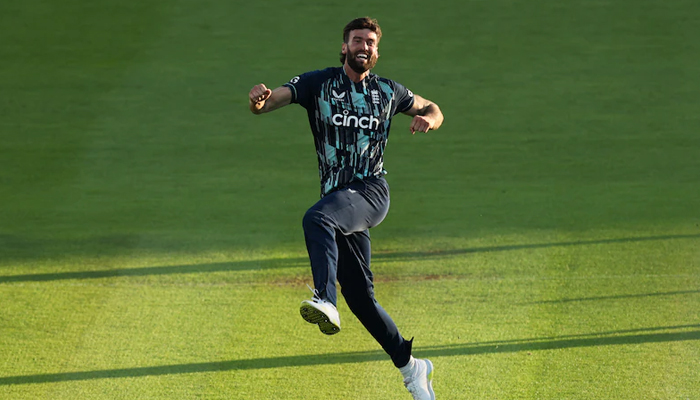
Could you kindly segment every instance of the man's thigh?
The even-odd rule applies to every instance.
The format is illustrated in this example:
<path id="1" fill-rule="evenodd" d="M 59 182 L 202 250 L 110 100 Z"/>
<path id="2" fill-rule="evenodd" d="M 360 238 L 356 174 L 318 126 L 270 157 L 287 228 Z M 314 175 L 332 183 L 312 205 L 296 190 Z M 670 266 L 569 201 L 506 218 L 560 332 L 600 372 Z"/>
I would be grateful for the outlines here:
<path id="1" fill-rule="evenodd" d="M 345 235 L 363 231 L 379 224 L 387 214 L 389 205 L 388 194 L 378 193 L 365 182 L 354 182 L 344 188 L 327 195 L 317 202 L 309 211 L 319 212 L 331 221 L 336 229 L 340 230 Z"/>

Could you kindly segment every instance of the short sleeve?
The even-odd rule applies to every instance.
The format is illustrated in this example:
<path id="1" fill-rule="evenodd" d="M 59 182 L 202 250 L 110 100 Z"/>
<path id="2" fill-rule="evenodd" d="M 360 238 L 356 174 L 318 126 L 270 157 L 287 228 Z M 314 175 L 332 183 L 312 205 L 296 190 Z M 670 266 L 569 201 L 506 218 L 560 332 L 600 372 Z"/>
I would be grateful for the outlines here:
<path id="1" fill-rule="evenodd" d="M 401 84 L 393 81 L 394 85 L 395 98 L 396 106 L 396 113 L 400 113 L 408 111 L 412 107 L 414 103 L 414 95 L 411 91 Z"/>
<path id="2" fill-rule="evenodd" d="M 297 103 L 306 108 L 314 97 L 315 93 L 319 86 L 321 75 L 321 71 L 311 71 L 294 77 L 288 82 L 282 85 L 291 89 L 292 95 L 292 103 Z"/>

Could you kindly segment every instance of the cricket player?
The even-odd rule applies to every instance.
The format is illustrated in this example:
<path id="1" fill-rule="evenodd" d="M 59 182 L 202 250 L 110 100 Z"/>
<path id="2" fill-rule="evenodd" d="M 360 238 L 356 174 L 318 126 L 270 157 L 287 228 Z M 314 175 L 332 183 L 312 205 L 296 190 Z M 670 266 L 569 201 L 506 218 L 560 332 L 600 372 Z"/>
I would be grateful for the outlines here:
<path id="1" fill-rule="evenodd" d="M 324 334 L 331 335 L 340 332 L 340 318 L 337 309 L 337 282 L 350 309 L 382 347 L 403 375 L 405 385 L 415 400 L 435 400 L 432 385 L 433 364 L 428 359 L 415 359 L 411 353 L 413 339 L 407 340 L 402 336 L 393 320 L 375 299 L 373 277 L 370 267 L 371 251 L 369 229 L 380 224 L 388 213 L 390 201 L 389 187 L 384 177 L 383 157 L 394 115 L 402 113 L 412 117 L 409 127 L 411 133 L 438 129 L 443 121 L 443 114 L 436 104 L 412 92 L 399 83 L 370 73 L 379 58 L 378 47 L 382 33 L 376 20 L 365 17 L 353 20 L 344 27 L 340 59 L 342 66 L 307 72 L 272 90 L 261 84 L 254 86 L 249 92 L 249 104 L 252 114 L 263 114 L 296 102 L 306 109 L 317 152 L 322 197 L 305 213 L 303 227 L 315 286 L 313 298 L 302 302 L 299 312 L 306 321 L 317 325 Z"/>

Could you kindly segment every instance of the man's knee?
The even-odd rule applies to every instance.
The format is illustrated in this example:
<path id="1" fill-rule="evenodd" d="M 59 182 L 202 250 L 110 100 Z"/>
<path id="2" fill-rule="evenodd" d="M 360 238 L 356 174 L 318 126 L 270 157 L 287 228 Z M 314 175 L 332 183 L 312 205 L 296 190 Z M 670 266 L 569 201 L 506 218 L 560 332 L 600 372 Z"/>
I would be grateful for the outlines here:
<path id="1" fill-rule="evenodd" d="M 327 217 L 320 211 L 312 208 L 307 211 L 304 216 L 302 222 L 303 227 L 305 231 L 311 228 L 316 227 L 320 225 L 329 225 Z"/>

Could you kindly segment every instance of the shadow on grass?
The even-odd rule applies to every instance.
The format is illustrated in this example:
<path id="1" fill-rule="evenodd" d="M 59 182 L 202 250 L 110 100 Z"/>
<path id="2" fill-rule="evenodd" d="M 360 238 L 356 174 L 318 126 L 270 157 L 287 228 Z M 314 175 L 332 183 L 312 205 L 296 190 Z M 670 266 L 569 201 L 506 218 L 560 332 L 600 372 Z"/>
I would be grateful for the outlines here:
<path id="1" fill-rule="evenodd" d="M 578 298 L 567 298 L 555 300 L 547 300 L 519 303 L 514 303 L 517 305 L 552 304 L 556 304 L 574 302 L 579 302 L 622 299 L 637 298 L 649 297 L 668 296 L 691 294 L 696 294 L 700 293 L 700 290 L 685 290 L 681 291 L 657 292 L 648 293 L 604 296 L 590 297 Z"/>
<path id="2" fill-rule="evenodd" d="M 558 242 L 534 244 L 527 244 L 477 247 L 464 249 L 443 250 L 416 252 L 403 252 L 383 253 L 373 254 L 373 259 L 385 259 L 404 258 L 408 259 L 425 258 L 444 256 L 460 255 L 474 253 L 498 252 L 531 249 L 538 249 L 560 247 L 613 244 L 669 240 L 686 239 L 695 239 L 700 238 L 700 234 L 682 234 L 678 235 L 666 235 L 642 237 L 636 237 L 609 239 L 589 240 Z"/>
<path id="3" fill-rule="evenodd" d="M 118 378 L 127 378 L 194 373 L 261 369 L 370 362 L 389 359 L 382 351 L 364 351 L 315 355 L 304 355 L 183 364 L 90 371 L 0 377 L 0 385 L 17 385 Z M 494 341 L 416 348 L 415 352 L 418 357 L 440 357 L 547 350 L 607 346 L 700 340 L 700 324 L 685 325 L 614 331 L 587 334 L 552 337 Z"/>
<path id="4" fill-rule="evenodd" d="M 106 270 L 90 271 L 61 272 L 57 273 L 12 275 L 0 276 L 0 283 L 53 281 L 74 279 L 78 280 L 120 277 L 128 277 L 158 275 L 184 274 L 237 271 L 250 270 L 259 270 L 307 266 L 309 261 L 305 258 L 278 258 L 280 259 L 257 260 L 188 265 L 166 266 L 135 268 L 126 268 Z"/>
<path id="5" fill-rule="evenodd" d="M 0 283 L 29 282 L 35 282 L 76 279 L 93 279 L 117 277 L 199 273 L 283 268 L 307 266 L 309 261 L 305 258 L 277 258 L 279 259 L 257 260 L 204 264 L 135 268 L 128 268 L 92 271 L 83 271 L 35 274 L 7 275 L 0 276 Z M 641 242 L 700 238 L 700 234 L 686 234 L 684 235 L 670 235 L 595 240 L 497 246 L 489 246 L 450 250 L 383 253 L 373 254 L 373 259 L 391 261 L 398 259 L 417 259 L 468 254 L 473 253 L 494 252 L 574 246 Z"/>

